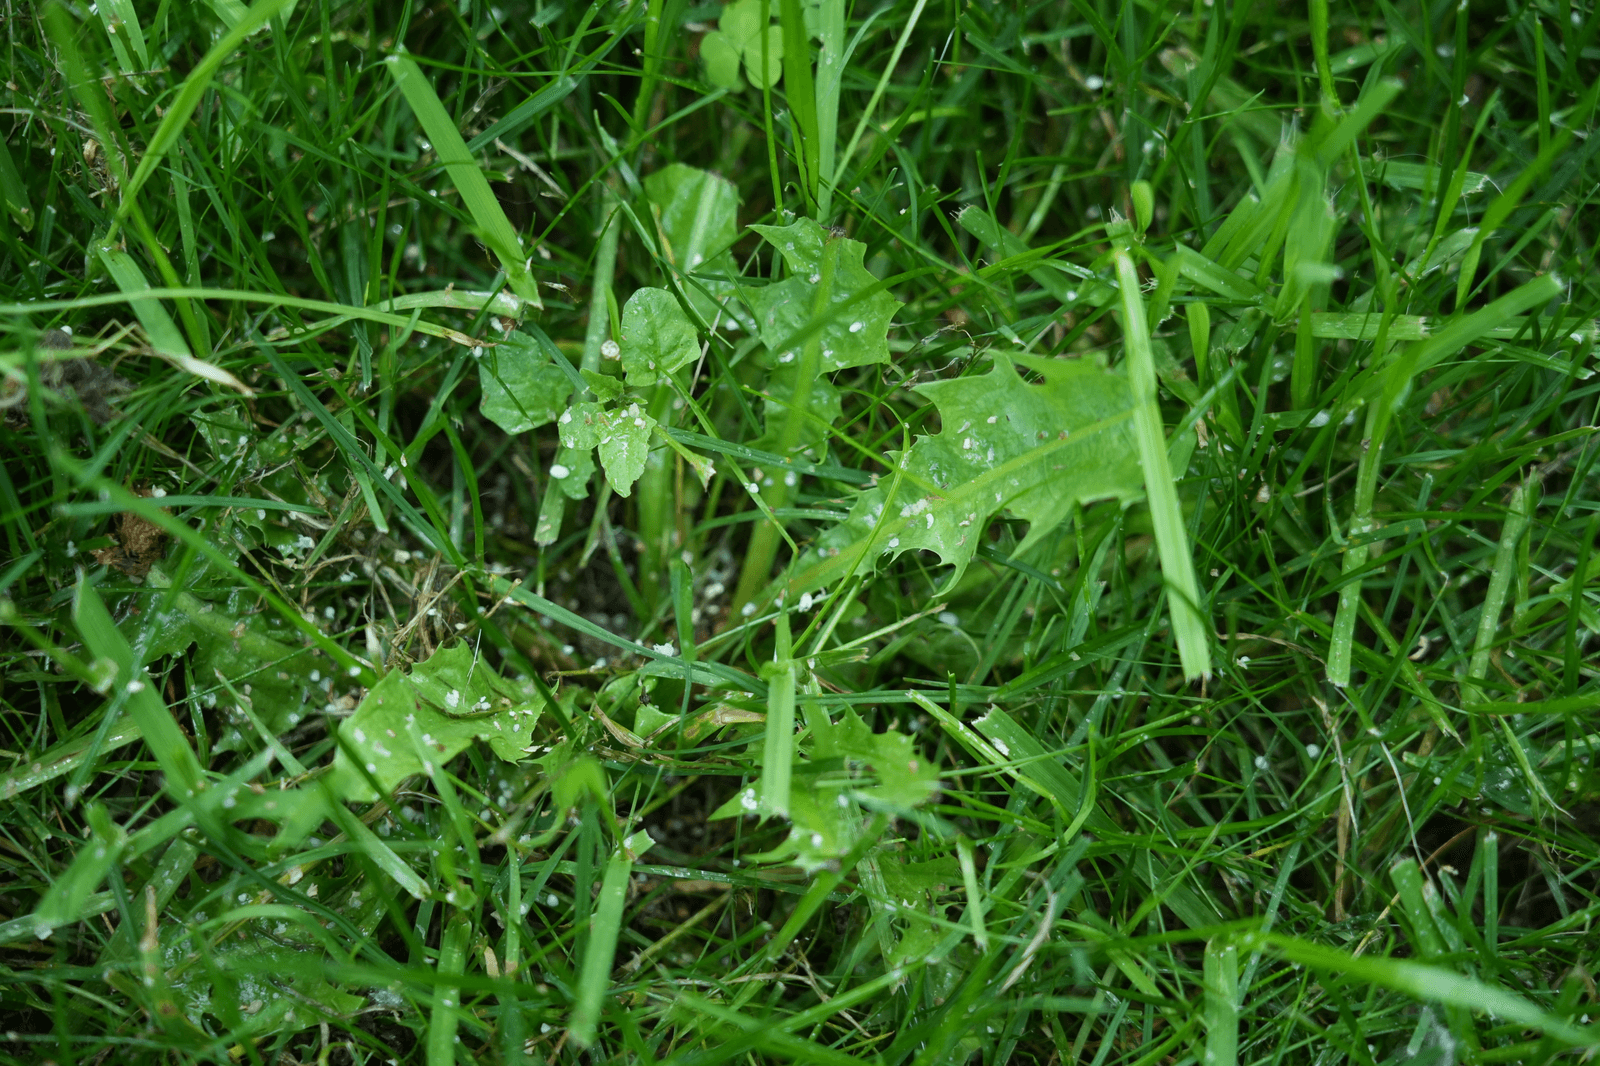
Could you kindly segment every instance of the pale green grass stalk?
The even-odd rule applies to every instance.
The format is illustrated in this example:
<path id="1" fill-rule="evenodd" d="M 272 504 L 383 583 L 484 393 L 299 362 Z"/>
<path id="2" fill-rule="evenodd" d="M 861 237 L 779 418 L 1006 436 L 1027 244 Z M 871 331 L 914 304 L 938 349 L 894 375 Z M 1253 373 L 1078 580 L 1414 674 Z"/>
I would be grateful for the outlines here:
<path id="1" fill-rule="evenodd" d="M 1483 694 L 1478 682 L 1487 677 L 1491 654 L 1498 640 L 1501 617 L 1516 569 L 1517 550 L 1527 535 L 1541 488 L 1536 477 L 1527 477 L 1511 494 L 1498 546 L 1489 575 L 1489 584 L 1480 611 L 1472 654 L 1461 690 L 1461 701 L 1464 706 L 1483 702 Z"/>
<path id="2" fill-rule="evenodd" d="M 789 619 L 785 613 L 776 618 L 776 644 L 773 663 L 764 673 L 769 686 L 764 734 L 762 792 L 758 802 L 762 812 L 782 817 L 789 815 L 793 760 L 797 678 L 797 665 L 792 658 Z"/>
<path id="3" fill-rule="evenodd" d="M 844 0 L 824 0 L 817 9 L 819 52 L 815 81 L 816 105 L 817 173 L 817 217 L 825 222 L 831 218 L 838 147 L 837 140 L 841 89 L 848 57 L 846 51 L 846 5 Z"/>
<path id="4" fill-rule="evenodd" d="M 1207 1066 L 1233 1066 L 1237 1063 L 1239 1037 L 1238 986 L 1238 948 L 1233 942 L 1213 940 L 1206 944 L 1204 960 L 1205 989 L 1204 1008 L 1207 1033 L 1204 1060 Z"/>
<path id="5" fill-rule="evenodd" d="M 457 984 L 445 982 L 451 977 L 459 978 L 465 967 L 468 944 L 473 930 L 472 922 L 465 913 L 453 911 L 445 918 L 436 971 L 443 980 L 436 986 L 426 1048 L 427 1066 L 450 1066 L 457 1061 L 456 1046 L 460 1020 L 461 989 Z"/>
<path id="6" fill-rule="evenodd" d="M 594 1044 L 597 1025 L 610 982 L 632 866 L 631 858 L 620 853 L 608 860 L 599 892 L 595 899 L 581 969 L 578 975 L 576 1003 L 568 1026 L 572 1041 L 582 1049 Z"/>
<path id="7" fill-rule="evenodd" d="M 1128 246 L 1130 233 L 1125 222 L 1107 227 L 1116 246 L 1113 253 L 1120 295 L 1127 375 L 1134 399 L 1134 430 L 1164 578 L 1168 585 L 1166 601 L 1185 676 L 1190 679 L 1210 676 L 1210 635 L 1201 610 L 1201 598 L 1167 449 L 1167 440 L 1156 399 L 1156 376 L 1139 280 Z"/>

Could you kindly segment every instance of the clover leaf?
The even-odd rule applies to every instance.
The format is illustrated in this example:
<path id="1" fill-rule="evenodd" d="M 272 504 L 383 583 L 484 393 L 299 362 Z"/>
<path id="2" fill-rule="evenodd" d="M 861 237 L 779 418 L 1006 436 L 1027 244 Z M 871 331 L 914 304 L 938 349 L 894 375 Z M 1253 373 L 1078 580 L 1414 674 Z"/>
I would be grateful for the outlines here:
<path id="1" fill-rule="evenodd" d="M 714 85 L 720 88 L 734 89 L 740 86 L 739 70 L 741 62 L 741 52 L 723 32 L 711 31 L 702 38 L 700 48 L 701 57 L 706 66 L 707 79 Z"/>
<path id="2" fill-rule="evenodd" d="M 706 63 L 708 79 L 721 88 L 737 88 L 739 62 L 742 58 L 746 78 L 757 88 L 771 88 L 781 79 L 784 50 L 781 26 L 762 25 L 760 0 L 737 0 L 725 6 L 719 18 L 718 29 L 707 34 L 701 41 L 701 56 Z"/>

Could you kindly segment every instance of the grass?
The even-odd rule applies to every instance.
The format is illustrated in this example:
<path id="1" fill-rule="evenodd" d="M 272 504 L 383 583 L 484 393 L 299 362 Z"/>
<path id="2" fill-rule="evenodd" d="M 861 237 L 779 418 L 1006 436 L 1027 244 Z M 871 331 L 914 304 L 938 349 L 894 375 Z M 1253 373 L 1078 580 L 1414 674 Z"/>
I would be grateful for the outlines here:
<path id="1" fill-rule="evenodd" d="M 734 31 L 775 85 L 711 84 L 698 49 L 724 8 L 680 2 L 101 4 L 20 6 L 5 23 L 6 133 L 0 159 L 0 796 L 0 1063 L 918 1063 L 1549 1062 L 1593 1046 L 1600 856 L 1596 383 L 1600 14 L 1575 4 L 1042 4 L 745 0 Z"/>

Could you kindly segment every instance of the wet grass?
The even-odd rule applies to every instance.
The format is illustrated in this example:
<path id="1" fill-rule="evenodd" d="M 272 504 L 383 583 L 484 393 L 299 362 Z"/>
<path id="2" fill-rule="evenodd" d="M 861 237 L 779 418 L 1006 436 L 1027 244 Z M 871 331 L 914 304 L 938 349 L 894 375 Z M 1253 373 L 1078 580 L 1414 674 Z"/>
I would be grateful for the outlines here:
<path id="1" fill-rule="evenodd" d="M 701 51 L 719 4 L 40 5 L 6 22 L 6 154 L 0 155 L 0 1062 L 1545 1062 L 1600 1041 L 1591 1025 L 1596 911 L 1600 484 L 1594 371 L 1600 15 L 1567 6 L 835 3 L 753 5 L 783 43 L 782 80 L 714 86 Z M 869 503 L 963 486 L 917 479 L 959 404 L 993 403 L 1008 365 L 1049 394 L 1051 374 L 1105 363 L 1126 399 L 1104 426 L 1073 408 L 1091 384 L 1064 389 L 1055 404 L 1094 440 L 1127 430 L 1090 471 L 1040 477 L 943 551 L 889 549 L 894 514 Z M 869 275 L 896 301 L 885 360 L 823 372 L 828 322 L 803 316 L 790 344 L 813 373 L 797 378 L 743 308 L 791 274 L 751 226 L 812 218 L 858 243 Z M 679 306 L 701 351 L 658 382 L 631 385 L 651 459 L 624 487 L 591 479 L 557 435 L 568 402 L 609 401 L 629 298 L 646 286 Z M 663 236 L 674 230 L 653 178 L 677 163 L 714 172 L 738 195 L 733 243 L 697 273 Z M 460 692 L 516 704 L 479 718 L 451 718 Z M 810 284 L 833 286 L 838 239 Z"/>

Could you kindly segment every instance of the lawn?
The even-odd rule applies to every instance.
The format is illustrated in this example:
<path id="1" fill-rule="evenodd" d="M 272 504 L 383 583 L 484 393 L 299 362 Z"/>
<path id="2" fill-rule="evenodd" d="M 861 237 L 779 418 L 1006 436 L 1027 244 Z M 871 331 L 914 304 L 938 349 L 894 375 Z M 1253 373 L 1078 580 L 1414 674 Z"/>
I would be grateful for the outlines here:
<path id="1" fill-rule="evenodd" d="M 55 0 L 7 7 L 0 212 L 0 1064 L 942 1064 L 1545 1063 L 1600 1047 L 1600 774 L 1600 475 L 1594 347 L 1600 336 L 1600 11 L 1568 0 L 1356 3 L 652 0 L 336 4 L 331 0 Z"/>

